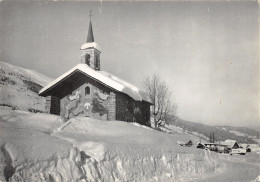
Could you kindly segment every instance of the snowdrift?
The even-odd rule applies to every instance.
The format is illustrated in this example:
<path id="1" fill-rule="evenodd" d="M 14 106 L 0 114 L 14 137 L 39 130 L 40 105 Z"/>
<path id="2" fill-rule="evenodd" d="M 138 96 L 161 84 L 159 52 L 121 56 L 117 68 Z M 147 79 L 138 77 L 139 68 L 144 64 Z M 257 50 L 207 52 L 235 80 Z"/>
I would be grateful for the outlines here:
<path id="1" fill-rule="evenodd" d="M 77 158 L 80 158 L 80 153 L 67 142 L 51 136 L 47 134 L 61 124 L 62 120 L 58 117 L 45 114 L 34 114 L 21 111 L 1 110 L 0 119 L 0 144 L 1 148 L 0 153 L 0 159 L 1 163 L 0 168 L 0 181 L 24 181 L 30 182 L 39 181 L 75 181 L 82 176 L 76 174 L 80 173 L 77 164 Z"/>
<path id="2" fill-rule="evenodd" d="M 104 121 L 88 118 L 74 118 L 65 123 L 59 116 L 43 114 L 36 114 L 22 111 L 2 110 L 0 116 L 0 181 L 25 181 L 30 182 L 41 181 L 45 182 L 98 181 L 191 181 L 201 175 L 210 174 L 216 171 L 220 165 L 217 161 L 218 156 L 208 151 L 200 150 L 193 148 L 186 148 L 178 146 L 177 140 L 185 140 L 190 138 L 181 134 L 172 135 L 156 131 L 150 128 L 137 124 L 129 123 L 118 121 Z"/>
<path id="3" fill-rule="evenodd" d="M 198 177 L 215 171 L 220 165 L 216 160 L 218 155 L 203 150 L 199 150 L 195 148 L 189 148 L 181 147 L 177 144 L 177 140 L 184 139 L 188 136 L 180 135 L 171 135 L 153 130 L 150 128 L 135 124 L 118 121 L 102 121 L 90 118 L 81 118 L 72 119 L 60 127 L 60 131 L 53 134 L 53 135 L 72 143 L 74 147 L 78 148 L 81 152 L 83 159 L 83 167 L 85 172 L 86 180 L 91 181 L 188 181 Z M 215 155 L 214 158 L 210 155 Z"/>

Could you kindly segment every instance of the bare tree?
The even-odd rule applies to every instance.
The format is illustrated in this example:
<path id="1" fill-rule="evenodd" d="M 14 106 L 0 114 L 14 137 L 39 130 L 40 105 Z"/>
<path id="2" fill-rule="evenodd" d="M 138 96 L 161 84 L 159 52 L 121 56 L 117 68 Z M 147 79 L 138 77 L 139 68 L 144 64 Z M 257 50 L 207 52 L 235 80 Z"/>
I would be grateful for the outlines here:
<path id="1" fill-rule="evenodd" d="M 175 116 L 176 109 L 176 105 L 174 103 L 172 98 L 172 94 L 165 82 L 156 74 L 151 75 L 153 76 L 148 76 L 144 78 L 143 85 L 146 91 L 149 95 L 151 101 L 153 105 L 151 114 L 154 120 L 155 128 L 158 129 L 159 127 L 169 123 L 171 119 Z"/>

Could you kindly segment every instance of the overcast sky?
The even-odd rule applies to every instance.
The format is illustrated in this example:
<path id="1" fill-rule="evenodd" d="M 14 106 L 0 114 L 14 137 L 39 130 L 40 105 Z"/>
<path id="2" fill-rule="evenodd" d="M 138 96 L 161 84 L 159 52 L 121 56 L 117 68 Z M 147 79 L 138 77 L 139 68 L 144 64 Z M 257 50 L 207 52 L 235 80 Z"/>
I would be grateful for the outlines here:
<path id="1" fill-rule="evenodd" d="M 258 92 L 259 88 L 258 37 L 258 2 L 110 2 L 26 2 L 0 2 L 0 37 L 1 45 L 0 60 L 23 67 L 33 69 L 54 78 L 59 76 L 80 62 L 80 47 L 86 40 L 89 21 L 89 12 L 91 8 L 93 13 L 92 21 L 95 40 L 101 47 L 102 51 L 101 58 L 101 69 L 114 74 L 136 85 L 141 87 L 143 77 L 156 72 L 166 81 L 173 93 L 178 106 L 177 116 L 187 120 L 215 125 L 259 126 Z"/>

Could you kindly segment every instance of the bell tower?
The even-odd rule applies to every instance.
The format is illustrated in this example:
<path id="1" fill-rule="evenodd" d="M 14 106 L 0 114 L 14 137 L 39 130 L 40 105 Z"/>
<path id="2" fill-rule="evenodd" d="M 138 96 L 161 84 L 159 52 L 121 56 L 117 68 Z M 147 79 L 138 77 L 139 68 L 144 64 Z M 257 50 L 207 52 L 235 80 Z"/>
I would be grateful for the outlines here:
<path id="1" fill-rule="evenodd" d="M 100 69 L 100 59 L 101 49 L 98 44 L 94 41 L 93 29 L 92 28 L 91 15 L 92 17 L 91 10 L 90 13 L 90 19 L 88 32 L 87 39 L 86 43 L 83 44 L 80 49 L 81 53 L 81 63 L 87 64 L 90 67 L 95 70 L 99 71 Z"/>

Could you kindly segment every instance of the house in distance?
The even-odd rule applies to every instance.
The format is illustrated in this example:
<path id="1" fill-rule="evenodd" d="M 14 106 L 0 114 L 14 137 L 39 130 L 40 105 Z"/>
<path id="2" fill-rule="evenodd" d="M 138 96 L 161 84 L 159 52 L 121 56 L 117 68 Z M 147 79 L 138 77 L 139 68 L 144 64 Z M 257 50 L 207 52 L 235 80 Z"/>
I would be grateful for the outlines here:
<path id="1" fill-rule="evenodd" d="M 150 109 L 151 103 L 146 93 L 142 91 L 133 85 L 111 74 L 101 70 L 101 60 L 100 58 L 101 50 L 99 46 L 94 40 L 94 38 L 91 19 L 90 19 L 87 40 L 81 47 L 81 62 L 70 70 L 59 77 L 40 90 L 39 95 L 46 97 L 46 112 L 52 114 L 63 116 L 66 120 L 78 116 L 93 117 L 102 120 L 118 120 L 130 122 L 137 122 L 144 125 L 150 126 Z"/>

